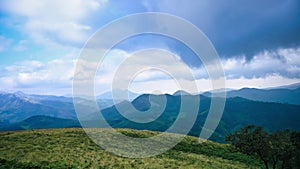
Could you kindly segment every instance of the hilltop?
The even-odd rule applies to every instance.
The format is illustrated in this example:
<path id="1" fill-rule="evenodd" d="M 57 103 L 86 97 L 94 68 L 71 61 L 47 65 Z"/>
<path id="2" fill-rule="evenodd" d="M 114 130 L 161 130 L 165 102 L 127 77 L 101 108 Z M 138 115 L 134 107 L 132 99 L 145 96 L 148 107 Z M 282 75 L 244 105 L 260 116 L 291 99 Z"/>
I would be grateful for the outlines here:
<path id="1" fill-rule="evenodd" d="M 72 129 L 53 129 L 18 131 L 0 132 L 0 168 L 85 168 L 207 168 L 261 168 L 261 164 L 257 158 L 238 153 L 233 151 L 231 146 L 226 144 L 221 144 L 209 141 L 198 145 L 198 138 L 189 136 L 186 136 L 183 141 L 172 149 L 160 155 L 149 158 L 136 159 L 120 157 L 107 152 L 91 141 L 86 135 L 82 129 Z M 119 129 L 117 131 L 132 137 L 149 137 L 158 134 L 157 132 L 143 130 L 143 131 L 124 129 Z M 99 131 L 104 129 L 95 129 Z"/>

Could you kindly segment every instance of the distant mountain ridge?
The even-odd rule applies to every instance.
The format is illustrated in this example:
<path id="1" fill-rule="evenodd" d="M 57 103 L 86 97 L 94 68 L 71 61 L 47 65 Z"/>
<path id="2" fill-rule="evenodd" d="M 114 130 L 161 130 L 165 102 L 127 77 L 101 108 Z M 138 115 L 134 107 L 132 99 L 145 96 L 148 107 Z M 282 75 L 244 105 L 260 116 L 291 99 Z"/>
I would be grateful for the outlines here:
<path id="1" fill-rule="evenodd" d="M 3 121 L 9 122 L 9 123 L 22 121 L 23 120 L 29 117 L 39 115 L 44 115 L 54 117 L 56 117 L 74 119 L 76 118 L 76 114 L 71 102 L 67 102 L 57 101 L 57 103 L 51 104 L 47 102 L 45 104 L 45 100 L 39 100 L 35 98 L 20 92 L 18 92 L 14 93 L 0 94 L 0 119 Z"/>
<path id="2" fill-rule="evenodd" d="M 47 95 L 29 95 L 22 92 L 18 92 L 12 93 L 0 92 L 0 126 L 6 124 L 19 122 L 33 116 L 42 115 L 51 117 L 71 119 L 77 119 L 77 116 L 74 107 L 73 103 L 73 99 L 68 97 Z M 113 100 L 97 100 L 100 109 L 104 109 L 113 105 Z M 90 100 L 81 99 L 80 104 L 84 105 L 89 109 Z"/>
<path id="3" fill-rule="evenodd" d="M 97 99 L 102 99 L 111 100 L 115 99 L 114 100 L 121 102 L 119 101 L 123 101 L 123 98 L 121 98 L 117 95 L 118 96 L 114 96 L 116 98 L 113 98 L 113 94 L 112 91 L 108 91 L 110 92 L 106 92 L 96 96 Z M 136 93 L 129 91 L 117 90 L 114 92 L 119 93 L 123 92 L 127 93 L 128 97 L 128 98 L 131 102 L 133 100 L 138 96 L 140 95 L 137 93 Z M 127 98 L 126 99 L 127 101 Z"/>
<path id="4" fill-rule="evenodd" d="M 293 89 L 275 88 L 277 89 L 264 89 L 248 88 L 244 88 L 237 90 L 228 91 L 226 94 L 227 99 L 228 98 L 239 97 L 245 98 L 251 100 L 267 102 L 286 103 L 290 104 L 299 105 L 300 105 L 300 86 L 299 88 Z M 211 93 L 210 92 L 206 92 L 202 94 L 205 96 L 210 97 Z"/>
<path id="5" fill-rule="evenodd" d="M 293 84 L 280 86 L 268 88 L 264 88 L 267 89 L 288 89 L 292 90 L 295 89 L 300 88 L 300 83 L 295 83 Z"/>
<path id="6" fill-rule="evenodd" d="M 36 129 L 55 128 L 79 128 L 81 127 L 80 123 L 76 120 L 59 118 L 46 116 L 40 115 L 35 115 L 37 116 L 32 116 L 24 120 L 13 124 L 9 124 L 1 127 L 0 125 L 0 130 L 4 131 L 13 130 L 17 130 Z"/>

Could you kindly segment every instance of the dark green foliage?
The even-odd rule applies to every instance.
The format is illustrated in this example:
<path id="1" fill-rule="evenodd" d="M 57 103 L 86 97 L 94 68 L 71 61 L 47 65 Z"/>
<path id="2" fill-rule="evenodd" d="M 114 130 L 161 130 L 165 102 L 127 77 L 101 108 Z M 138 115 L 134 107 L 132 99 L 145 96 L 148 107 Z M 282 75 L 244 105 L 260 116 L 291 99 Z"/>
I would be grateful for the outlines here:
<path id="1" fill-rule="evenodd" d="M 262 127 L 252 126 L 254 125 L 249 125 L 231 134 L 226 137 L 226 140 L 231 142 L 235 147 L 239 151 L 246 154 L 253 155 L 257 155 L 264 163 L 266 168 L 268 169 L 270 164 L 274 169 L 280 164 L 282 169 L 286 168 L 290 169 L 299 167 L 298 161 L 299 157 L 299 151 L 297 147 L 297 140 L 299 139 L 298 132 L 293 132 L 293 133 L 288 130 L 281 131 L 277 131 L 273 133 L 269 133 L 265 131 Z"/>
<path id="2" fill-rule="evenodd" d="M 267 132 L 264 131 L 261 127 L 257 127 L 252 125 L 250 125 L 243 128 L 239 131 L 237 131 L 233 134 L 228 135 L 226 139 L 226 140 L 231 142 L 237 149 L 243 153 L 251 155 L 252 154 L 257 154 L 264 163 L 266 167 L 267 168 L 268 168 L 268 164 L 271 159 L 271 148 L 269 143 L 271 140 Z"/>
<path id="3" fill-rule="evenodd" d="M 293 132 L 291 135 L 291 139 L 292 143 L 295 148 L 295 165 L 297 169 L 300 169 L 300 132 Z"/>
<path id="4" fill-rule="evenodd" d="M 74 169 L 75 167 L 70 165 L 61 163 L 62 162 L 50 163 L 45 161 L 39 162 L 20 162 L 16 160 L 12 160 L 0 159 L 0 169 L 57 169 L 61 168 L 66 169 Z"/>
<path id="5" fill-rule="evenodd" d="M 270 145 L 271 143 L 271 147 L 272 159 L 273 167 L 274 169 L 278 162 L 281 162 L 282 164 L 282 168 L 293 168 L 294 164 L 293 164 L 295 159 L 293 159 L 295 156 L 295 148 L 291 140 L 291 132 L 288 130 L 284 130 L 286 131 L 277 131 L 272 134 L 270 134 L 272 141 L 271 139 Z"/>

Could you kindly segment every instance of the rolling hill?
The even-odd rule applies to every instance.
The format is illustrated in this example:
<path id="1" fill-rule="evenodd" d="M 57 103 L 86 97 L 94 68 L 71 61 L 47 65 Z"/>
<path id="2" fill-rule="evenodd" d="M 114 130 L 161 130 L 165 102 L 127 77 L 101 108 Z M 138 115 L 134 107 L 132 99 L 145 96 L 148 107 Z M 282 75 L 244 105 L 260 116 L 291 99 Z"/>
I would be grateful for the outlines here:
<path id="1" fill-rule="evenodd" d="M 187 136 L 177 145 L 173 149 L 169 150 L 162 154 L 148 158 L 124 158 L 107 152 L 98 146 L 88 138 L 82 129 L 48 129 L 46 130 L 33 130 L 13 132 L 0 132 L 0 168 L 36 168 L 51 168 L 55 169 L 58 168 L 62 169 L 67 168 L 152 168 L 203 168 L 207 169 L 214 168 L 230 168 L 234 169 L 251 168 L 260 168 L 263 166 L 256 157 L 249 156 L 233 151 L 230 145 L 216 143 L 209 141 L 199 144 L 197 138 Z M 159 133 L 150 131 L 140 131 L 124 129 L 118 129 L 118 131 L 131 137 L 150 137 Z M 99 131 L 104 129 L 92 129 Z"/>

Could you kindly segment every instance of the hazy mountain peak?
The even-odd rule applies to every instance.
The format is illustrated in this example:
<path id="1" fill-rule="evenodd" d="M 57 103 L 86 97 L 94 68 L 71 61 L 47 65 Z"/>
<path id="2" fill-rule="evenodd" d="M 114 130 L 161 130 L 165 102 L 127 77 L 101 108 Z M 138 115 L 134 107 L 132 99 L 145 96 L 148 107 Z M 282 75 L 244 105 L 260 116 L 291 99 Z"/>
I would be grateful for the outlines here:
<path id="1" fill-rule="evenodd" d="M 289 85 L 280 86 L 268 88 L 265 89 L 286 89 L 293 90 L 299 88 L 300 88 L 300 82 L 298 83 L 291 84 Z"/>
<path id="2" fill-rule="evenodd" d="M 175 96 L 185 95 L 189 95 L 191 94 L 183 90 L 179 90 L 174 93 L 172 94 Z"/>
<path id="3" fill-rule="evenodd" d="M 132 92 L 128 90 L 129 91 L 120 90 L 116 90 L 113 92 L 117 93 L 117 96 L 114 96 L 113 98 L 113 93 L 112 91 L 109 91 L 101 94 L 95 97 L 98 99 L 105 99 L 114 100 L 112 99 L 119 100 L 124 100 L 124 98 L 120 97 L 118 94 L 118 92 L 120 93 L 122 92 L 126 92 L 129 100 L 134 100 L 138 95 L 139 97 L 139 94 Z M 127 100 L 126 98 L 125 100 Z"/>
<path id="4" fill-rule="evenodd" d="M 18 92 L 14 92 L 13 94 L 18 97 L 22 98 L 23 97 L 28 97 L 28 95 L 20 91 L 16 91 Z"/>
<path id="5" fill-rule="evenodd" d="M 6 94 L 8 93 L 4 91 L 0 91 L 0 94 Z"/>
<path id="6" fill-rule="evenodd" d="M 38 101 L 29 95 L 26 94 L 20 91 L 18 91 L 11 94 L 15 95 L 14 96 L 20 99 L 28 102 L 36 104 L 34 103 L 38 103 Z"/>
<path id="7" fill-rule="evenodd" d="M 265 89 L 261 89 L 253 88 L 245 87 L 238 90 L 240 91 L 253 90 L 263 90 Z"/>

